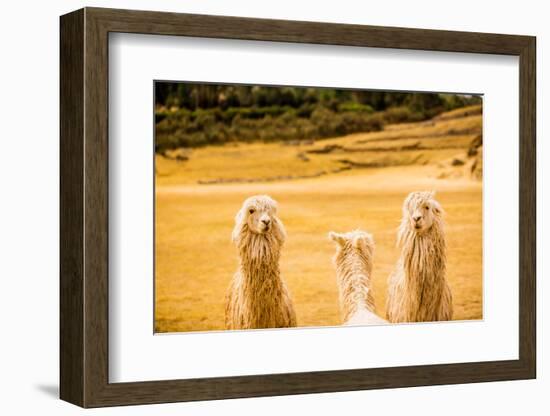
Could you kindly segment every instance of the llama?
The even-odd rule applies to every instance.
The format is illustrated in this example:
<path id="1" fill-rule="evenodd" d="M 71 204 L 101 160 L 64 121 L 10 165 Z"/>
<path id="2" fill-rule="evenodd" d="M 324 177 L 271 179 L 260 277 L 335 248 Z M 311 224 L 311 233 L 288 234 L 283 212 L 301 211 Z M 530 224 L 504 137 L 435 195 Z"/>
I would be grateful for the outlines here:
<path id="1" fill-rule="evenodd" d="M 387 317 L 390 322 L 417 322 L 451 320 L 453 311 L 452 302 L 452 294 L 446 278 L 446 246 L 443 217 L 443 211 L 440 205 L 434 198 L 435 192 L 413 192 L 405 199 L 402 210 L 403 214 L 401 223 L 398 230 L 398 245 L 401 249 L 401 255 L 394 271 L 390 276 L 389 283 L 387 305 Z"/>
<path id="2" fill-rule="evenodd" d="M 227 294 L 226 301 L 225 321 L 227 329 L 250 329 L 292 327 L 296 327 L 296 318 L 293 303 L 288 289 L 280 274 L 279 262 L 281 249 L 286 237 L 284 227 L 280 219 L 276 216 L 277 210 L 277 203 L 267 195 L 251 196 L 245 200 L 235 219 L 235 225 L 232 235 L 232 240 L 236 244 L 240 258 L 238 270 L 234 275 Z"/>
<path id="3" fill-rule="evenodd" d="M 374 242 L 371 235 L 359 230 L 342 234 L 329 232 L 329 238 L 337 243 L 337 251 L 333 260 L 336 270 L 339 291 L 340 309 L 344 325 L 367 325 L 382 324 L 388 322 L 374 314 L 375 305 L 371 282 L 374 248 Z"/>

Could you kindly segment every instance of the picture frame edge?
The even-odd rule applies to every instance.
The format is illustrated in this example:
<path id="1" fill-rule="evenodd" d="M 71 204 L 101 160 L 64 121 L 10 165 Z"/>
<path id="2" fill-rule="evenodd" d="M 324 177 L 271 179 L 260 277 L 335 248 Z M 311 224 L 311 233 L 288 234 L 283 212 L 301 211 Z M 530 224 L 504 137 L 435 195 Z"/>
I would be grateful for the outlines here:
<path id="1" fill-rule="evenodd" d="M 536 68 L 536 38 L 532 36 L 508 35 L 309 22 L 95 8 L 80 9 L 60 17 L 60 398 L 82 407 L 97 407 L 123 405 L 359 390 L 536 378 Z M 274 27 L 295 28 L 292 37 L 281 33 L 272 37 L 274 41 L 298 42 L 301 38 L 325 44 L 344 45 L 341 40 L 334 39 L 335 33 L 353 26 L 354 32 L 366 31 L 352 42 L 352 46 L 374 46 L 365 42 L 370 34 L 375 37 L 374 47 L 388 47 L 392 41 L 399 47 L 400 34 L 418 33 L 420 40 L 406 45 L 426 45 L 421 50 L 445 50 L 436 48 L 442 37 L 467 37 L 466 41 L 456 46 L 463 52 L 517 55 L 520 59 L 520 268 L 520 336 L 518 360 L 382 368 L 324 372 L 294 373 L 129 383 L 109 383 L 108 378 L 108 32 L 127 30 L 131 33 L 166 34 L 198 36 L 218 28 L 220 23 L 237 21 L 253 23 L 269 21 L 268 32 Z M 269 33 L 263 31 L 259 39 L 252 39 L 258 29 L 247 31 L 246 25 L 236 25 L 244 37 L 233 37 L 239 33 L 232 31 L 206 37 L 251 40 L 268 40 Z M 201 20 L 192 29 L 157 22 L 164 16 L 177 21 Z M 327 37 L 313 34 L 304 37 L 303 32 L 319 26 L 334 28 Z M 401 374 L 402 384 L 384 385 L 384 374 Z M 351 377 L 371 377 L 351 387 L 344 382 Z M 475 40 L 482 42 L 470 50 L 466 50 L 464 45 Z M 450 369 L 458 375 L 452 380 L 441 371 Z M 319 375 L 330 380 L 315 384 L 312 380 Z M 243 391 L 251 381 L 259 390 Z M 155 24 L 144 24 L 149 16 L 154 16 Z M 296 388 L 289 380 L 300 380 Z"/>

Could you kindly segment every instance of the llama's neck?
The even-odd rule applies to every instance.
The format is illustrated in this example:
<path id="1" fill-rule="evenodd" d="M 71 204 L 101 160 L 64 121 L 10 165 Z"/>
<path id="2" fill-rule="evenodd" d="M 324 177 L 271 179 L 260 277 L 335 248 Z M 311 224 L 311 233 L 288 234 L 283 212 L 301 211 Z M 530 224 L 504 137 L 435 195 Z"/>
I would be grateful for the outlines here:
<path id="1" fill-rule="evenodd" d="M 445 278 L 446 270 L 446 246 L 444 234 L 439 224 L 435 224 L 429 230 L 423 233 L 417 233 L 409 229 L 406 234 L 402 236 L 402 246 L 401 260 L 404 272 L 404 284 L 408 300 L 407 305 L 410 310 L 417 311 L 418 316 L 413 319 L 418 319 L 422 316 L 431 314 L 432 310 L 438 307 L 446 282 Z"/>
<path id="2" fill-rule="evenodd" d="M 259 234 L 250 234 L 239 248 L 240 256 L 239 270 L 243 278 L 243 282 L 245 288 L 255 292 L 255 297 L 265 292 L 261 287 L 273 287 L 279 281 L 280 275 L 279 258 L 280 260 L 280 243 L 273 237 L 269 235 Z"/>
<path id="3" fill-rule="evenodd" d="M 337 276 L 339 283 L 340 304 L 343 320 L 346 321 L 357 312 L 361 310 L 367 310 L 374 313 L 375 305 L 374 298 L 371 287 L 372 262 L 361 253 L 357 252 L 341 256 L 336 262 Z"/>

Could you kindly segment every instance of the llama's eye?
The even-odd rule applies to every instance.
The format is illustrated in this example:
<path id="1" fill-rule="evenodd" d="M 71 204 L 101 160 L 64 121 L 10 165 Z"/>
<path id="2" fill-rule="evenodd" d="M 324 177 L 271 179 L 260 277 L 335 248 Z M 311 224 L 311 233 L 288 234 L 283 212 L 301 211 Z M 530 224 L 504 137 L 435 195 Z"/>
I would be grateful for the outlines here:
<path id="1" fill-rule="evenodd" d="M 429 210 L 429 206 L 425 206 L 425 210 Z"/>
<path id="2" fill-rule="evenodd" d="M 252 208 L 250 209 L 249 210 L 249 214 L 253 214 L 255 211 L 256 210 Z"/>

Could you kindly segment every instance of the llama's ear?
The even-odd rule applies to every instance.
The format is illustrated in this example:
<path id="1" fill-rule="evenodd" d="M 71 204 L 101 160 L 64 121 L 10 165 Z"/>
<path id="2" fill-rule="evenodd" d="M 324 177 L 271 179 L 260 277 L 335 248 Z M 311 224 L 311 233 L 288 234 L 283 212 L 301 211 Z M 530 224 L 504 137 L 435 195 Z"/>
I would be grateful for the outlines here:
<path id="1" fill-rule="evenodd" d="M 242 224 L 244 217 L 243 209 L 239 210 L 239 211 L 235 217 L 235 225 L 232 232 L 231 239 L 233 243 L 237 242 L 242 228 Z"/>
<path id="2" fill-rule="evenodd" d="M 279 218 L 276 217 L 274 218 L 276 226 L 274 229 L 274 232 L 277 238 L 279 239 L 280 243 L 284 243 L 286 239 L 286 231 L 284 226 L 282 222 Z"/>
<path id="3" fill-rule="evenodd" d="M 438 202 L 434 200 L 432 206 L 433 204 L 433 210 L 439 215 L 443 214 L 443 210 L 441 206 Z"/>
<path id="4" fill-rule="evenodd" d="M 272 198 L 268 196 L 268 197 L 270 200 L 272 208 L 275 213 L 278 211 L 278 202 Z"/>
<path id="5" fill-rule="evenodd" d="M 416 193 L 417 192 L 410 192 L 405 198 L 403 202 L 402 209 L 403 216 L 407 214 L 409 210 L 409 206 Z"/>
<path id="6" fill-rule="evenodd" d="M 366 247 L 366 242 L 364 238 L 365 237 L 357 236 L 355 237 L 354 237 L 352 242 L 353 246 L 357 249 L 365 249 Z"/>
<path id="7" fill-rule="evenodd" d="M 344 245 L 346 240 L 344 236 L 341 234 L 331 231 L 328 235 L 331 240 L 342 246 Z"/>
<path id="8" fill-rule="evenodd" d="M 358 249 L 364 250 L 368 250 L 374 248 L 374 242 L 371 236 L 369 235 L 360 235 L 362 236 L 358 236 L 354 237 L 353 242 L 353 246 Z"/>

